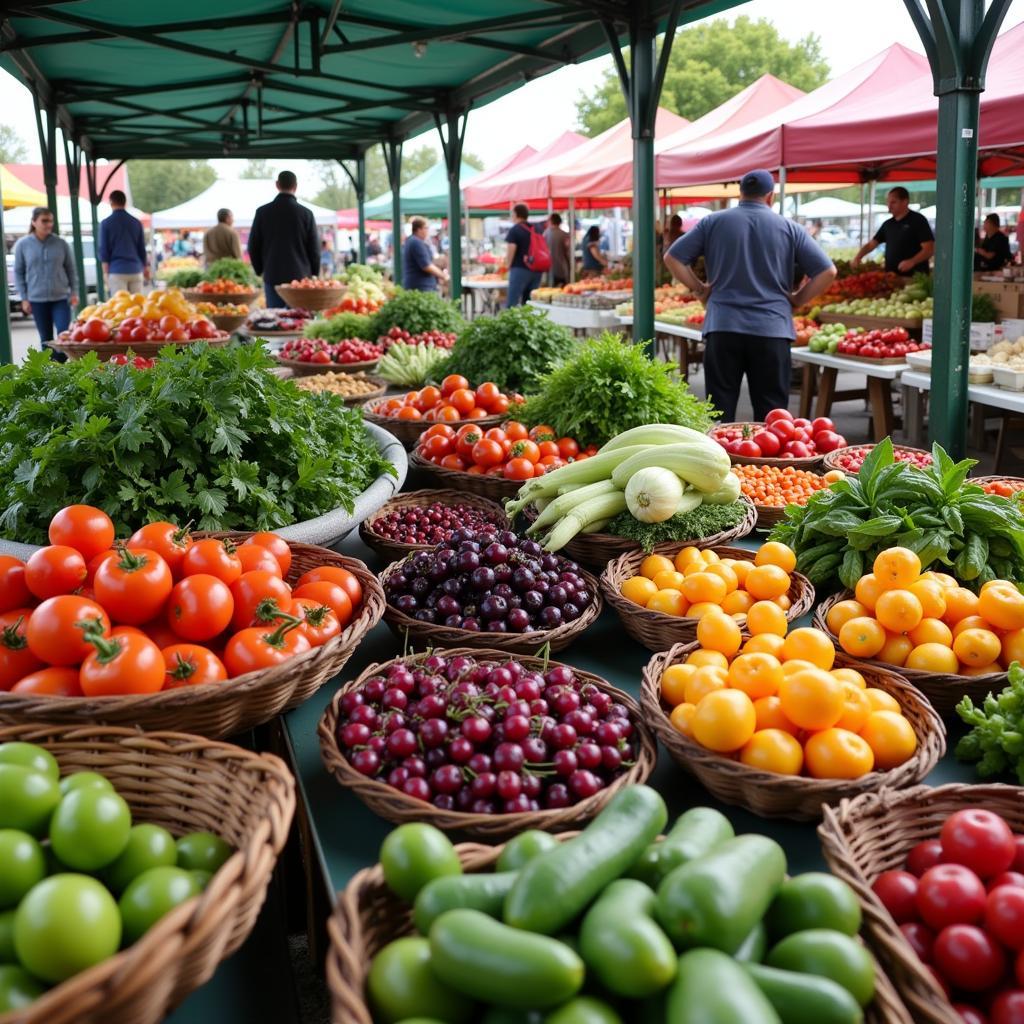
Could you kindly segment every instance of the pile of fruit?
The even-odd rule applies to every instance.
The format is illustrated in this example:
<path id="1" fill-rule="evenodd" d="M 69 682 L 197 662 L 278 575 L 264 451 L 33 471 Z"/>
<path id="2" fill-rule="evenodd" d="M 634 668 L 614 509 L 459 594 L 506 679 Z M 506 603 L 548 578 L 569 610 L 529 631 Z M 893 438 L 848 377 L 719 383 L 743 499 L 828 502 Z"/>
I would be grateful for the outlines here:
<path id="1" fill-rule="evenodd" d="M 351 364 L 373 362 L 379 359 L 383 354 L 382 347 L 371 342 L 356 338 L 348 338 L 332 343 L 320 338 L 299 337 L 286 340 L 278 354 L 280 359 L 317 364 Z"/>
<path id="2" fill-rule="evenodd" d="M 664 310 L 658 317 L 658 321 L 677 326 L 696 326 L 703 323 L 705 316 L 704 306 L 700 302 L 690 301 Z"/>
<path id="3" fill-rule="evenodd" d="M 657 319 L 665 319 L 660 315 L 666 312 L 677 309 L 682 306 L 694 307 L 694 297 L 687 287 L 676 284 L 672 285 L 661 286 L 655 289 L 654 298 L 654 311 Z M 633 316 L 633 304 L 631 300 L 619 304 L 615 308 L 615 313 L 620 316 Z"/>
<path id="4" fill-rule="evenodd" d="M 566 807 L 598 794 L 633 764 L 637 754 L 636 727 L 626 706 L 575 674 L 571 667 L 554 663 L 541 672 L 513 659 L 499 660 L 435 653 L 424 658 L 402 658 L 391 663 L 386 672 L 372 677 L 342 697 L 337 732 L 339 747 L 357 771 L 440 808 L 480 814 L 518 813 Z"/>
<path id="5" fill-rule="evenodd" d="M 833 354 L 837 352 L 839 343 L 846 338 L 848 332 L 846 326 L 840 323 L 830 323 L 822 325 L 816 333 L 812 334 L 808 342 L 809 352 Z"/>
<path id="6" fill-rule="evenodd" d="M 1008 478 L 1006 479 L 992 480 L 979 483 L 985 493 L 997 495 L 1003 497 L 1010 498 L 1024 491 L 1024 480 Z"/>
<path id="7" fill-rule="evenodd" d="M 507 283 L 507 271 L 498 271 L 500 272 L 484 273 L 466 276 L 466 280 L 475 284 L 492 284 Z"/>
<path id="8" fill-rule="evenodd" d="M 788 594 L 792 582 L 790 574 L 795 567 L 795 554 L 783 545 L 768 542 L 758 550 L 753 561 L 720 557 L 714 550 L 685 546 L 671 559 L 658 553 L 644 557 L 637 574 L 624 580 L 620 586 L 620 594 L 628 600 L 646 609 L 676 616 L 701 619 L 711 612 L 723 614 L 735 625 L 745 623 L 749 611 L 760 602 L 766 605 L 757 614 L 768 618 L 785 632 L 787 610 L 792 606 Z"/>
<path id="9" fill-rule="evenodd" d="M 149 319 L 138 316 L 123 318 L 116 327 L 98 317 L 92 317 L 83 323 L 76 323 L 70 331 L 60 332 L 57 340 L 97 344 L 110 343 L 134 343 L 158 341 L 181 342 L 227 338 L 229 333 L 217 329 L 211 321 L 202 316 L 183 321 L 173 314 L 166 314 L 157 319 Z"/>
<path id="10" fill-rule="evenodd" d="M 196 831 L 175 839 L 164 827 L 146 823 L 133 824 L 131 809 L 104 774 L 83 770 L 61 776 L 58 762 L 46 748 L 23 742 L 0 743 L 0 920 L 4 921 L 2 946 L 4 965 L 0 967 L 0 1013 L 26 1008 L 48 989 L 115 955 L 122 948 L 136 942 L 172 909 L 200 894 L 234 850 L 214 833 Z"/>
<path id="11" fill-rule="evenodd" d="M 473 391 L 465 377 L 453 374 L 445 377 L 440 388 L 430 385 L 419 390 L 407 392 L 404 396 L 383 399 L 370 409 L 374 414 L 403 420 L 423 420 L 431 422 L 449 423 L 464 420 L 476 420 L 507 413 L 511 405 L 520 404 L 523 396 L 503 394 L 493 382 L 485 382 Z"/>
<path id="12" fill-rule="evenodd" d="M 868 270 L 839 277 L 816 302 L 819 306 L 848 300 L 885 298 L 904 285 L 906 279 L 897 273 L 879 270 Z"/>
<path id="13" fill-rule="evenodd" d="M 246 329 L 251 333 L 258 333 L 263 331 L 278 332 L 301 332 L 306 324 L 315 318 L 315 314 L 306 310 L 290 308 L 267 308 L 254 311 L 249 317 L 246 323 Z"/>
<path id="14" fill-rule="evenodd" d="M 835 462 L 841 470 L 847 473 L 855 474 L 859 472 L 865 459 L 876 446 L 868 444 L 847 447 L 831 461 Z M 895 461 L 912 465 L 918 468 L 924 468 L 932 465 L 933 461 L 932 455 L 928 452 L 894 447 L 893 454 Z"/>
<path id="15" fill-rule="evenodd" d="M 866 332 L 861 329 L 848 331 L 843 340 L 836 345 L 836 352 L 841 355 L 850 355 L 866 358 L 891 359 L 904 357 L 911 352 L 930 350 L 930 343 L 916 343 L 902 326 L 884 329 L 876 329 Z"/>
<path id="16" fill-rule="evenodd" d="M 931 571 L 922 573 L 919 556 L 905 547 L 892 547 L 876 555 L 871 572 L 861 577 L 854 590 L 854 599 L 840 601 L 829 610 L 826 620 L 829 629 L 838 636 L 841 649 L 856 657 L 874 659 L 915 670 L 973 676 L 1002 672 L 1014 661 L 1024 661 L 1024 597 L 1013 583 L 997 580 L 984 584 L 979 595 L 961 586 L 951 575 Z"/>
<path id="17" fill-rule="evenodd" d="M 335 290 L 341 287 L 340 283 L 336 280 L 332 278 L 306 277 L 300 279 L 295 279 L 280 286 L 291 288 L 302 289 L 316 289 L 320 290 L 325 289 Z"/>
<path id="18" fill-rule="evenodd" d="M 630 291 L 633 286 L 632 278 L 591 277 L 562 286 L 561 293 L 565 295 L 580 295 L 590 292 L 619 291 Z"/>
<path id="19" fill-rule="evenodd" d="M 346 399 L 353 399 L 381 391 L 381 383 L 361 373 L 343 373 L 328 372 L 296 378 L 294 382 L 301 390 L 315 392 L 326 392 L 335 394 Z"/>
<path id="20" fill-rule="evenodd" d="M 576 621 L 596 600 L 576 563 L 543 551 L 538 543 L 507 531 L 459 529 L 448 540 L 429 551 L 419 551 L 404 559 L 383 581 L 388 603 L 404 614 L 420 621 L 474 632 L 525 633 L 556 628 Z"/>
<path id="21" fill-rule="evenodd" d="M 587 459 L 596 454 L 596 446 L 584 448 L 571 437 L 557 439 L 551 427 L 541 423 L 529 430 L 519 421 L 506 421 L 502 427 L 494 427 L 482 432 L 476 425 L 466 424 L 457 431 L 445 424 L 435 424 L 420 437 L 417 450 L 422 457 L 445 469 L 502 477 L 513 480 L 528 480 L 575 462 Z"/>
<path id="22" fill-rule="evenodd" d="M 133 356 L 123 353 L 113 353 L 108 361 L 109 365 L 121 366 L 130 365 L 137 370 L 151 369 L 156 363 L 156 358 L 147 358 L 139 356 Z"/>
<path id="23" fill-rule="evenodd" d="M 212 281 L 201 281 L 194 287 L 194 291 L 202 294 L 221 295 L 250 294 L 253 290 L 251 286 L 247 286 L 225 278 L 219 278 Z"/>
<path id="24" fill-rule="evenodd" d="M 764 424 L 744 424 L 739 426 L 717 427 L 710 430 L 710 436 L 732 455 L 753 458 L 807 458 L 845 448 L 847 443 L 844 437 L 836 432 L 834 422 L 826 417 L 818 417 L 812 421 L 805 418 L 794 418 L 787 409 L 777 408 L 768 413 Z"/>
<path id="25" fill-rule="evenodd" d="M 1016 1024 L 1024 1011 L 1024 837 L 1014 834 L 1004 818 L 986 809 L 975 807 L 955 812 L 944 821 L 938 838 L 921 841 L 908 852 L 904 869 L 884 871 L 874 882 L 871 888 L 897 924 L 904 937 L 947 994 L 965 1024 Z"/>
<path id="26" fill-rule="evenodd" d="M 378 517 L 369 524 L 370 531 L 396 543 L 408 545 L 436 545 L 449 541 L 455 531 L 463 528 L 475 532 L 498 529 L 503 526 L 503 517 L 478 506 L 459 503 L 453 504 L 434 500 L 425 506 L 397 508 Z"/>
<path id="27" fill-rule="evenodd" d="M 340 313 L 371 314 L 378 311 L 387 301 L 387 297 L 379 287 L 373 284 L 367 284 L 359 287 L 351 287 L 347 293 L 338 304 L 325 310 L 321 314 L 325 319 Z"/>
<path id="28" fill-rule="evenodd" d="M 741 763 L 758 770 L 788 775 L 804 774 L 817 779 L 855 779 L 874 770 L 885 771 L 905 763 L 917 750 L 917 736 L 896 699 L 882 689 L 867 686 L 861 673 L 849 668 L 834 668 L 835 649 L 826 632 L 813 628 L 798 628 L 787 634 L 786 616 L 769 601 L 751 606 L 745 623 L 752 637 L 744 642 L 738 623 L 719 609 L 702 616 L 697 628 L 698 647 L 685 661 L 666 667 L 660 682 L 662 699 L 669 708 L 672 727 L 707 749 L 726 755 L 737 755 Z"/>
<path id="29" fill-rule="evenodd" d="M 834 302 L 822 306 L 822 312 L 835 315 L 869 317 L 891 320 L 895 319 L 918 320 L 933 317 L 933 299 L 903 297 L 903 292 L 895 292 L 887 298 L 858 298 L 846 301 Z"/>
<path id="30" fill-rule="evenodd" d="M 469 1022 L 544 1021 L 548 1024 L 618 1024 L 642 1020 L 688 1024 L 856 1024 L 875 995 L 873 959 L 856 938 L 862 918 L 856 895 L 843 881 L 822 872 L 788 876 L 785 852 L 773 839 L 754 833 L 736 836 L 728 819 L 713 809 L 696 806 L 678 818 L 662 842 L 653 841 L 668 823 L 668 809 L 656 790 L 637 784 L 618 793 L 580 835 L 563 842 L 534 829 L 519 834 L 503 847 L 492 871 L 463 874 L 458 854 L 442 831 L 422 823 L 403 824 L 386 838 L 379 853 L 385 884 L 410 906 L 416 933 L 390 942 L 372 959 L 365 987 L 374 1020 Z"/>
<path id="31" fill-rule="evenodd" d="M 821 329 L 817 323 L 812 319 L 801 316 L 794 316 L 793 320 L 796 333 L 794 345 L 799 347 L 808 346 L 812 337 L 818 333 Z"/>
<path id="32" fill-rule="evenodd" d="M 127 318 L 142 318 L 146 320 L 159 320 L 166 315 L 172 315 L 183 321 L 189 321 L 197 316 L 196 307 L 185 299 L 181 290 L 174 288 L 153 291 L 146 296 L 140 293 L 132 294 L 124 290 L 119 290 L 104 303 L 88 305 L 80 310 L 76 319 L 76 326 L 94 318 L 105 321 L 114 328 Z"/>
<path id="33" fill-rule="evenodd" d="M 443 349 L 451 349 L 454 345 L 457 338 L 457 333 L 434 330 L 411 334 L 406 330 L 397 326 L 392 326 L 386 334 L 380 336 L 376 341 L 387 350 L 395 343 L 401 343 L 411 346 L 431 346 Z"/>
<path id="34" fill-rule="evenodd" d="M 840 471 L 833 471 L 822 476 L 810 471 L 790 466 L 768 466 L 745 464 L 732 467 L 732 471 L 740 480 L 741 492 L 758 506 L 779 508 L 794 505 L 804 505 L 811 496 L 845 475 Z"/>
<path id="35" fill-rule="evenodd" d="M 207 302 L 201 302 L 196 304 L 197 312 L 205 316 L 248 316 L 250 309 L 247 304 L 225 303 L 220 304 Z"/>
<path id="36" fill-rule="evenodd" d="M 153 693 L 163 689 L 214 682 L 281 663 L 342 633 L 362 601 L 362 587 L 352 572 L 336 567 L 318 567 L 304 574 L 292 589 L 284 580 L 292 562 L 289 544 L 273 533 L 255 533 L 240 546 L 218 539 L 193 540 L 187 530 L 168 522 L 150 523 L 116 546 L 113 522 L 101 509 L 75 504 L 56 513 L 49 526 L 50 545 L 36 550 L 26 562 L 0 555 L 0 689 L 14 693 L 89 697 Z"/>

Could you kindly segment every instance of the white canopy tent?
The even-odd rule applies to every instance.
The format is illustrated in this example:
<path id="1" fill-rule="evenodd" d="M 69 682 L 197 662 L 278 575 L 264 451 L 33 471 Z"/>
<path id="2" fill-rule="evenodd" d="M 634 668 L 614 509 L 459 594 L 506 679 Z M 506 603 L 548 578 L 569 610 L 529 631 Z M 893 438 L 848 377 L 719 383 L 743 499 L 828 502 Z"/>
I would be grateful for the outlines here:
<path id="1" fill-rule="evenodd" d="M 823 196 L 799 205 L 799 215 L 810 218 L 848 218 L 859 217 L 861 212 L 861 204 L 831 196 Z M 880 204 L 871 205 L 865 204 L 865 210 L 875 213 L 882 213 L 887 212 L 887 207 Z"/>
<path id="2" fill-rule="evenodd" d="M 28 233 L 33 207 L 25 206 L 5 211 L 3 218 L 3 230 L 6 235 L 23 235 Z M 70 241 L 72 220 L 71 215 L 71 198 L 66 196 L 58 196 L 57 205 L 57 216 L 61 233 Z M 88 199 L 79 198 L 79 213 L 84 235 L 91 235 L 91 206 Z M 98 219 L 101 221 L 112 213 L 111 206 L 102 202 L 98 207 Z M 144 212 L 134 207 L 127 207 L 128 212 L 145 223 L 147 216 Z"/>
<path id="3" fill-rule="evenodd" d="M 243 179 L 235 181 L 218 180 L 202 193 L 174 207 L 154 212 L 152 216 L 152 228 L 157 229 L 203 229 L 213 227 L 217 222 L 217 211 L 222 208 L 231 209 L 235 228 L 250 228 L 257 208 L 272 201 L 278 193 L 273 180 Z M 300 204 L 313 212 L 317 225 L 321 227 L 334 227 L 337 221 L 337 212 L 299 199 Z"/>

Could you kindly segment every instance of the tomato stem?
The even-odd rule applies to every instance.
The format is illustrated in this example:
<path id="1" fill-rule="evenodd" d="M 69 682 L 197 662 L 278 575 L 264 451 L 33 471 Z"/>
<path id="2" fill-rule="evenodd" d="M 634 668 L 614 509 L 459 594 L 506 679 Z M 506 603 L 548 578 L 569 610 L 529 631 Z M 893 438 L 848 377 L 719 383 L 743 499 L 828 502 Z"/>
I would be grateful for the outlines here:
<path id="1" fill-rule="evenodd" d="M 283 616 L 287 614 L 280 607 L 277 598 L 273 597 L 267 597 L 260 600 L 255 607 L 253 616 L 257 623 L 269 625 L 274 623 Z"/>
<path id="2" fill-rule="evenodd" d="M 99 631 L 92 631 L 85 628 L 85 640 L 97 650 L 97 661 L 103 665 L 108 665 L 120 655 L 123 649 L 124 645 L 121 639 L 116 637 L 104 637 Z"/>
<path id="3" fill-rule="evenodd" d="M 130 550 L 122 541 L 115 546 L 120 556 L 117 563 L 118 568 L 127 573 L 137 572 L 145 568 L 149 563 L 149 552 L 145 549 L 134 551 Z"/>
<path id="4" fill-rule="evenodd" d="M 268 645 L 277 649 L 284 649 L 284 637 L 291 631 L 301 625 L 303 621 L 299 618 L 282 612 L 277 616 L 282 620 L 276 629 L 271 633 L 263 634 L 263 640 Z"/>
<path id="5" fill-rule="evenodd" d="M 28 645 L 27 640 L 23 632 L 19 632 L 24 621 L 24 616 L 20 616 L 14 623 L 5 627 L 0 634 L 0 645 L 10 650 L 24 650 Z"/>
<path id="6" fill-rule="evenodd" d="M 169 671 L 168 675 L 177 680 L 187 680 L 193 676 L 197 671 L 197 667 L 194 662 L 186 658 L 179 652 L 175 654 L 175 659 L 176 663 L 174 669 Z"/>
<path id="7" fill-rule="evenodd" d="M 323 625 L 325 620 L 332 610 L 328 605 L 321 605 L 313 608 L 304 608 L 304 620 L 314 627 L 319 627 Z"/>

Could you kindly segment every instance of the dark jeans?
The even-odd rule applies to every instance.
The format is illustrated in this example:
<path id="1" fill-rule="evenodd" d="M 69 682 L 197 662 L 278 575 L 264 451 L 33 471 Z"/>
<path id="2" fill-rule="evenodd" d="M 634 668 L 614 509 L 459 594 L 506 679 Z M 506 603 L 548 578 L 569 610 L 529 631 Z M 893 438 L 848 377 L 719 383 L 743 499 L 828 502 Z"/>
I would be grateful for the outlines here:
<path id="1" fill-rule="evenodd" d="M 43 348 L 48 348 L 47 342 L 55 340 L 57 335 L 68 328 L 71 317 L 71 307 L 68 299 L 42 302 L 38 301 L 30 301 L 32 316 L 36 325 L 39 338 Z M 54 352 L 51 357 L 63 362 L 65 357 L 58 353 Z"/>
<path id="2" fill-rule="evenodd" d="M 705 335 L 704 367 L 706 396 L 714 402 L 724 422 L 734 422 L 742 378 L 746 375 L 753 408 L 755 421 L 762 421 L 772 408 L 787 408 L 791 375 L 790 339 L 765 337 L 718 331 Z"/>
<path id="3" fill-rule="evenodd" d="M 288 304 L 279 296 L 274 285 L 265 279 L 264 283 L 265 303 L 268 308 L 286 308 Z"/>
<path id="4" fill-rule="evenodd" d="M 533 289 L 540 286 L 543 273 L 520 267 L 514 267 L 509 270 L 508 279 L 508 289 L 506 306 L 510 308 L 526 303 L 529 299 Z"/>

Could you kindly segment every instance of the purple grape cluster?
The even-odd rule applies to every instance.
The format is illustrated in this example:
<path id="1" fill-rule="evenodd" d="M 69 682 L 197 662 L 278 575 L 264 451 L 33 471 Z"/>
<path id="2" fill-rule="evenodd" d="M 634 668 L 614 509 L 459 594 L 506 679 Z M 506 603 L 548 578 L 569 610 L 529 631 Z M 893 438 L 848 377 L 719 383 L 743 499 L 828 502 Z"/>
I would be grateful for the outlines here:
<path id="1" fill-rule="evenodd" d="M 627 707 L 590 682 L 582 681 L 568 665 L 551 665 L 543 674 L 515 660 L 479 660 L 471 656 L 432 654 L 424 658 L 396 660 L 384 674 L 369 677 L 359 689 L 346 693 L 341 700 L 337 736 L 340 748 L 357 771 L 440 808 L 480 814 L 514 813 L 567 807 L 598 793 L 632 765 L 637 753 L 636 731 Z"/>
<path id="2" fill-rule="evenodd" d="M 519 633 L 549 630 L 578 619 L 595 600 L 577 564 L 554 554 L 545 553 L 538 543 L 509 531 L 476 531 L 465 528 L 454 531 L 449 540 L 428 551 L 420 551 L 408 557 L 383 581 L 388 603 L 401 612 L 420 621 L 478 632 Z"/>
<path id="3" fill-rule="evenodd" d="M 472 529 L 496 529 L 498 525 L 491 514 L 477 507 L 463 504 L 448 505 L 438 501 L 424 507 L 406 507 L 393 510 L 379 517 L 371 524 L 371 528 L 376 534 L 401 544 L 438 544 L 448 541 L 453 533 L 461 528 Z"/>

